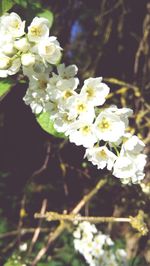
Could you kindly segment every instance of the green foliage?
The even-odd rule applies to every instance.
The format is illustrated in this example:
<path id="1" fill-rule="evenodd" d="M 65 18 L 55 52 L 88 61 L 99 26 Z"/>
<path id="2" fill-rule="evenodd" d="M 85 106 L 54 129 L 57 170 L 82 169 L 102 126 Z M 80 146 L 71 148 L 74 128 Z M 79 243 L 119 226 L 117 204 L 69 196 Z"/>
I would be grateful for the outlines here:
<path id="1" fill-rule="evenodd" d="M 3 217 L 1 217 L 1 208 L 0 210 L 0 234 L 3 233 L 4 233 L 8 230 L 8 226 L 7 219 Z"/>
<path id="2" fill-rule="evenodd" d="M 0 99 L 2 99 L 11 89 L 14 84 L 13 83 L 11 79 L 2 79 L 4 80 L 0 80 Z"/>
<path id="3" fill-rule="evenodd" d="M 15 253 L 7 260 L 7 262 L 3 265 L 6 266 L 23 266 L 21 265 L 25 264 L 29 262 L 23 260 L 20 255 L 19 255 Z"/>
<path id="4" fill-rule="evenodd" d="M 24 8 L 27 8 L 27 3 L 28 5 L 27 0 L 15 0 L 15 3 Z"/>
<path id="5" fill-rule="evenodd" d="M 65 138 L 64 134 L 62 133 L 58 133 L 54 128 L 52 120 L 50 120 L 49 114 L 45 112 L 43 113 L 42 113 L 38 116 L 36 117 L 37 121 L 43 130 L 52 135 L 59 138 Z"/>
<path id="6" fill-rule="evenodd" d="M 60 236 L 59 241 L 59 247 L 58 247 L 56 252 L 53 254 L 52 259 L 49 263 L 48 265 L 48 263 L 45 265 L 54 266 L 85 266 L 86 264 L 83 258 L 83 262 L 82 260 L 82 256 L 79 255 L 75 252 L 73 244 L 73 239 L 71 234 L 70 234 L 66 231 Z M 43 266 L 39 264 L 38 264 L 38 266 Z"/>
<path id="7" fill-rule="evenodd" d="M 148 265 L 145 260 L 144 258 L 138 256 L 130 260 L 129 265 L 130 266 L 148 266 Z"/>
<path id="8" fill-rule="evenodd" d="M 15 4 L 15 1 L 11 0 L 1 0 L 0 3 L 0 15 L 1 15 L 6 12 L 10 10 Z"/>

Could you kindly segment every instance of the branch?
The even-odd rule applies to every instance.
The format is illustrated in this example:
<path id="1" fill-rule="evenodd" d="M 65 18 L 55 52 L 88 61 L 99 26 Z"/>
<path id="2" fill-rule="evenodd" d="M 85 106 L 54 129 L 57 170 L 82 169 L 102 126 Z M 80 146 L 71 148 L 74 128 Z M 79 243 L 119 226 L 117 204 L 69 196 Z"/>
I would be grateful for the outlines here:
<path id="1" fill-rule="evenodd" d="M 48 239 L 46 246 L 41 249 L 34 260 L 31 264 L 31 266 L 33 266 L 37 265 L 37 264 L 45 254 L 49 248 L 50 246 L 59 236 L 67 227 L 67 223 L 61 221 L 60 225 L 55 229 L 55 231 L 49 234 Z M 94 195 L 96 195 L 99 190 L 107 183 L 107 180 L 105 179 L 101 179 L 97 184 L 88 194 L 84 196 L 81 200 L 75 207 L 71 212 L 71 214 L 76 214 L 84 207 L 86 203 L 90 201 Z"/>

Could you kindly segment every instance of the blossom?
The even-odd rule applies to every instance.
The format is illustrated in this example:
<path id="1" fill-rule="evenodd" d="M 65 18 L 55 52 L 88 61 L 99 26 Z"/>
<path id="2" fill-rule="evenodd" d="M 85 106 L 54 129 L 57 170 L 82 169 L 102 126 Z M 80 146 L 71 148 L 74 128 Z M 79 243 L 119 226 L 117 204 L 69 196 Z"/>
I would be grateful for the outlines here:
<path id="1" fill-rule="evenodd" d="M 111 106 L 107 109 L 108 112 L 116 114 L 119 118 L 120 116 L 120 118 L 124 123 L 126 128 L 127 127 L 128 127 L 129 122 L 128 117 L 129 117 L 133 114 L 133 110 L 132 109 L 123 107 L 124 108 L 117 108 L 117 106 L 113 105 Z"/>
<path id="2" fill-rule="evenodd" d="M 86 148 L 90 147 L 94 147 L 93 146 L 98 140 L 95 134 L 93 123 L 85 120 L 80 119 L 82 120 L 78 120 L 71 124 L 66 133 L 69 137 L 70 142 L 72 142 L 76 144 L 77 145 L 82 145 Z"/>
<path id="3" fill-rule="evenodd" d="M 41 58 L 37 55 L 33 55 L 34 59 L 35 57 L 35 63 L 33 64 L 28 65 L 30 66 L 26 66 L 22 65 L 23 74 L 29 78 L 30 80 L 32 77 L 36 77 L 36 76 L 41 74 L 42 73 L 49 73 L 51 70 L 51 66 L 49 65 L 50 66 L 45 66 L 41 60 Z"/>
<path id="4" fill-rule="evenodd" d="M 102 78 L 100 77 L 96 78 L 90 78 L 84 81 L 84 85 L 81 90 L 81 95 L 86 95 L 87 99 L 87 101 L 90 101 L 95 106 L 103 105 L 110 90 L 108 86 L 104 83 L 100 82 L 102 81 Z"/>
<path id="5" fill-rule="evenodd" d="M 16 74 L 19 70 L 21 65 L 20 59 L 18 58 L 11 58 L 3 54 L 0 54 L 0 77 L 7 77 L 8 75 L 12 75 Z"/>
<path id="6" fill-rule="evenodd" d="M 1 43 L 1 49 L 0 49 L 3 54 L 4 52 L 4 55 L 11 57 L 16 54 L 16 49 L 15 49 L 13 40 L 10 40 L 6 38 L 7 39 L 4 38 L 3 42 L 3 46 Z"/>
<path id="7" fill-rule="evenodd" d="M 128 154 L 124 154 L 124 155 L 119 156 L 116 161 L 113 168 L 113 175 L 117 177 L 118 178 L 122 179 L 123 182 L 128 183 L 131 181 L 131 182 L 136 183 L 140 181 L 144 178 L 145 174 L 143 173 L 144 167 L 146 163 L 146 155 L 142 154 L 140 154 L 135 157 L 129 156 Z"/>
<path id="8" fill-rule="evenodd" d="M 109 235 L 106 235 L 100 231 L 98 231 L 96 227 L 88 222 L 80 222 L 76 229 L 73 233 L 74 241 L 74 247 L 76 251 L 83 255 L 87 263 L 91 266 L 107 266 L 105 265 L 113 266 L 126 265 L 127 254 L 126 254 L 125 250 L 121 249 L 116 249 L 116 252 L 113 248 L 115 244 L 112 240 Z"/>
<path id="9" fill-rule="evenodd" d="M 21 52 L 22 52 L 26 53 L 30 48 L 30 44 L 27 39 L 28 38 L 24 37 L 20 39 L 19 39 L 14 42 L 14 47 Z"/>
<path id="10" fill-rule="evenodd" d="M 59 43 L 56 39 L 56 37 L 50 36 L 52 37 L 48 37 L 42 40 L 38 43 L 38 51 L 39 55 L 43 58 L 44 62 L 47 62 L 51 64 L 57 64 L 59 61 L 61 57 L 61 52 L 62 48 L 61 48 Z"/>
<path id="11" fill-rule="evenodd" d="M 142 151 L 145 146 L 144 142 L 139 139 L 136 135 L 129 135 L 128 139 L 124 141 L 123 145 L 122 148 L 123 146 L 123 151 L 126 152 L 131 153 L 129 154 L 134 154 L 134 155 L 138 154 Z"/>
<path id="12" fill-rule="evenodd" d="M 110 170 L 111 170 L 117 157 L 114 153 L 109 150 L 108 149 L 106 146 L 102 146 L 100 147 L 95 147 L 87 149 L 86 148 L 85 156 L 83 157 L 87 157 L 88 160 L 92 162 L 92 164 L 97 166 L 98 169 L 102 169 L 106 167 L 107 165 L 107 169 Z"/>
<path id="13" fill-rule="evenodd" d="M 0 32 L 5 35 L 5 34 L 8 35 L 12 36 L 14 38 L 20 37 L 24 35 L 25 21 L 22 21 L 18 14 L 17 14 L 13 12 L 9 14 L 8 13 L 4 14 L 0 19 Z"/>
<path id="14" fill-rule="evenodd" d="M 79 94 L 77 95 L 75 95 L 69 98 L 66 108 L 68 109 L 69 116 L 70 118 L 83 119 L 87 119 L 89 121 L 93 121 L 93 120 L 95 117 L 95 111 L 93 105 L 92 105 L 89 103 L 87 103 L 86 98 L 83 96 Z"/>
<path id="15" fill-rule="evenodd" d="M 21 57 L 21 61 L 22 65 L 26 67 L 31 66 L 33 66 L 35 63 L 35 59 L 36 61 L 34 54 L 30 53 L 24 53 Z"/>
<path id="16" fill-rule="evenodd" d="M 77 74 L 78 70 L 77 66 L 75 65 L 70 65 L 66 67 L 65 64 L 59 64 L 57 67 L 58 75 L 63 79 L 69 79 L 73 77 Z"/>
<path id="17" fill-rule="evenodd" d="M 33 112 L 33 113 L 38 114 L 45 110 L 45 106 L 49 101 L 49 97 L 46 91 L 46 89 L 48 81 L 48 74 L 46 73 L 40 74 L 36 76 L 30 77 L 29 87 L 27 90 L 26 94 L 23 99 L 26 104 L 30 106 Z"/>
<path id="18" fill-rule="evenodd" d="M 111 142 L 115 142 L 117 141 L 124 135 L 125 131 L 125 124 L 124 120 L 120 119 L 122 118 L 116 114 L 112 112 L 111 112 L 109 108 L 102 110 L 101 112 L 97 117 L 95 123 L 95 131 L 99 140 L 102 140 Z"/>
<path id="19" fill-rule="evenodd" d="M 48 19 L 44 18 L 35 17 L 32 21 L 29 27 L 28 28 L 28 38 L 30 42 L 38 42 L 45 38 L 49 36 L 49 23 Z"/>
<path id="20" fill-rule="evenodd" d="M 27 92 L 26 93 L 26 94 L 23 99 L 25 103 L 31 107 L 33 113 L 38 114 L 42 112 L 43 110 L 44 112 L 45 102 L 44 96 L 46 95 L 40 90 L 38 88 L 36 91 L 31 88 L 28 88 Z"/>
<path id="21" fill-rule="evenodd" d="M 67 112 L 61 112 L 57 109 L 59 108 L 55 109 L 57 110 L 57 113 L 55 113 L 54 120 L 54 129 L 55 127 L 56 131 L 61 132 L 65 132 L 70 129 L 70 125 L 72 125 L 72 123 L 76 120 L 72 119 L 69 119 L 68 114 Z M 52 116 L 51 110 L 49 108 L 50 116 Z M 47 110 L 47 105 L 46 108 Z"/>
<path id="22" fill-rule="evenodd" d="M 113 175 L 117 177 L 117 178 L 121 178 L 121 182 L 126 183 L 133 182 L 131 183 L 136 183 L 140 181 L 144 178 L 145 174 L 143 173 L 146 162 L 146 158 L 147 156 L 145 154 L 141 153 L 143 150 L 145 145 L 138 137 L 134 135 L 128 134 L 123 143 L 121 148 L 120 155 L 117 159 L 114 165 Z"/>

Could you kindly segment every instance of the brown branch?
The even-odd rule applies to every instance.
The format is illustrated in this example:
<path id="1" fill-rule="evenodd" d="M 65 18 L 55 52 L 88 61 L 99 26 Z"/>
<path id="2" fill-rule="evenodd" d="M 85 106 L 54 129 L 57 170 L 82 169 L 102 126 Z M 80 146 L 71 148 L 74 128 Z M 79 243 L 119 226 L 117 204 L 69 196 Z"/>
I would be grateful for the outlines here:
<path id="1" fill-rule="evenodd" d="M 45 254 L 49 248 L 50 246 L 58 237 L 66 228 L 67 227 L 67 223 L 63 222 L 61 222 L 59 226 L 55 229 L 55 231 L 49 234 L 47 243 L 39 252 L 31 264 L 31 266 L 33 266 L 37 265 L 37 264 Z M 85 205 L 88 202 L 92 199 L 94 195 L 96 195 L 99 190 L 105 185 L 107 181 L 106 179 L 101 179 L 97 184 L 88 194 L 84 196 L 81 200 L 75 207 L 71 212 L 71 214 L 77 214 Z"/>
<path id="2" fill-rule="evenodd" d="M 13 231 L 1 234 L 0 235 L 0 239 L 3 239 L 8 237 L 12 237 L 16 235 L 18 235 L 19 231 L 20 230 L 15 230 Z M 35 232 L 36 228 L 22 228 L 20 231 L 20 235 L 22 236 L 26 234 L 31 234 Z M 49 232 L 49 228 L 41 228 L 40 232 L 41 231 L 43 233 Z"/>
<path id="3" fill-rule="evenodd" d="M 50 142 L 47 142 L 46 151 L 46 155 L 44 161 L 42 165 L 38 170 L 34 171 L 31 177 L 29 178 L 31 179 L 40 174 L 45 170 L 46 170 L 50 156 L 51 148 Z"/>
<path id="4" fill-rule="evenodd" d="M 28 253 L 31 254 L 33 247 L 37 240 L 41 230 L 42 218 L 40 218 L 38 225 L 39 226 L 35 229 L 33 237 L 31 241 L 31 242 Z M 47 205 L 47 199 L 44 199 L 42 205 L 41 210 L 40 212 L 41 216 L 45 214 L 46 209 Z"/>
<path id="5" fill-rule="evenodd" d="M 56 212 L 47 212 L 46 214 L 42 215 L 38 213 L 35 214 L 35 218 L 42 219 L 40 218 L 44 218 L 48 221 L 61 221 L 78 222 L 87 221 L 93 223 L 101 223 L 118 222 L 131 222 L 131 218 L 117 217 L 100 217 L 86 216 L 82 216 L 74 214 L 60 214 Z"/>

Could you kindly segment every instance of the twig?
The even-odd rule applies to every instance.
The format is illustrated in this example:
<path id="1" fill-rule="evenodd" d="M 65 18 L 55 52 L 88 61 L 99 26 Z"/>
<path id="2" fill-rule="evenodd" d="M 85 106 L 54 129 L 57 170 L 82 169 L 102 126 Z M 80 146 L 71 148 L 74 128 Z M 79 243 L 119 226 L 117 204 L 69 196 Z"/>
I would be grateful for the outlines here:
<path id="1" fill-rule="evenodd" d="M 55 229 L 55 231 L 49 234 L 48 240 L 46 246 L 42 248 L 39 252 L 36 257 L 31 264 L 31 266 L 33 266 L 37 265 L 37 264 L 45 254 L 49 248 L 50 246 L 58 237 L 65 229 L 67 227 L 67 223 L 65 223 L 62 221 L 59 226 Z M 92 191 L 91 191 L 81 199 L 81 200 L 75 207 L 71 212 L 71 214 L 77 214 L 84 206 L 87 202 L 91 200 L 94 195 L 105 185 L 107 181 L 106 179 L 103 179 L 99 181 Z"/>
<path id="2" fill-rule="evenodd" d="M 119 80 L 115 78 L 104 78 L 103 80 L 109 83 L 125 87 L 129 89 L 132 89 L 139 97 L 141 95 L 138 95 L 140 92 L 140 91 L 139 87 L 129 83 L 127 83 L 121 80 Z"/>
<path id="3" fill-rule="evenodd" d="M 30 245 L 28 253 L 31 254 L 32 250 L 34 245 L 37 240 L 41 230 L 42 218 L 40 218 L 38 225 L 39 226 L 35 229 L 33 237 Z M 46 209 L 47 205 L 47 199 L 44 199 L 42 205 L 41 211 L 40 212 L 41 216 L 45 214 Z"/>
<path id="4" fill-rule="evenodd" d="M 15 230 L 13 231 L 1 234 L 0 235 L 0 239 L 4 239 L 5 238 L 14 236 L 18 234 L 19 230 Z M 36 228 L 22 228 L 20 231 L 20 235 L 22 236 L 26 234 L 30 234 L 34 233 Z M 49 228 L 41 228 L 41 232 L 44 233 L 49 232 Z"/>
<path id="5" fill-rule="evenodd" d="M 46 214 L 42 215 L 38 213 L 35 214 L 35 218 L 44 218 L 48 221 L 65 221 L 76 222 L 87 221 L 93 223 L 101 223 L 118 222 L 131 222 L 131 218 L 127 218 L 121 217 L 122 218 L 114 217 L 97 217 L 87 216 L 83 216 L 72 214 L 60 214 L 56 212 L 47 212 Z"/>
<path id="6" fill-rule="evenodd" d="M 42 165 L 38 170 L 34 171 L 34 172 L 31 177 L 30 179 L 31 179 L 40 174 L 47 168 L 48 163 L 50 155 L 51 149 L 50 141 L 49 143 L 48 141 L 46 148 L 46 155 L 44 161 Z"/>

